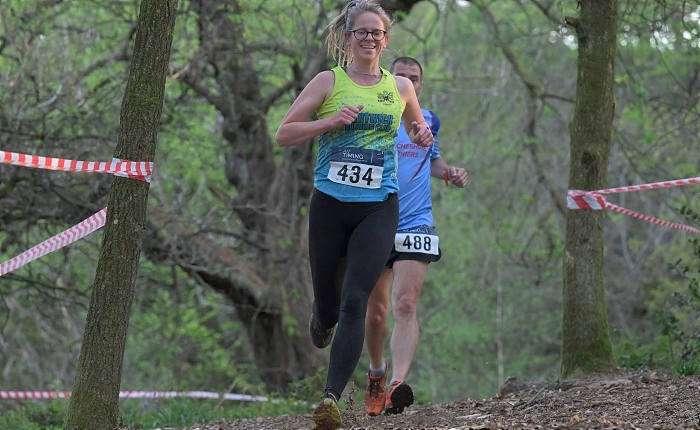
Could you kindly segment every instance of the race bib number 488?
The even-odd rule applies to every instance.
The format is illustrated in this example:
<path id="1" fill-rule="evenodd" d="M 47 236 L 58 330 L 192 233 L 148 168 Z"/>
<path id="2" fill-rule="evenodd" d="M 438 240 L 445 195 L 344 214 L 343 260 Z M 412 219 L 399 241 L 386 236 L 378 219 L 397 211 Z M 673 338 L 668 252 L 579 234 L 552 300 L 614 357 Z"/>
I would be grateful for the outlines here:
<path id="1" fill-rule="evenodd" d="M 435 255 L 439 255 L 439 239 L 437 235 L 426 234 L 417 232 L 398 232 L 395 237 L 395 248 L 397 252 L 419 253 Z"/>
<path id="2" fill-rule="evenodd" d="M 340 148 L 335 150 L 331 153 L 330 160 L 330 166 L 328 177 L 331 181 L 342 184 L 357 187 L 375 189 L 380 187 L 382 179 L 384 159 L 384 152 L 361 148 Z"/>

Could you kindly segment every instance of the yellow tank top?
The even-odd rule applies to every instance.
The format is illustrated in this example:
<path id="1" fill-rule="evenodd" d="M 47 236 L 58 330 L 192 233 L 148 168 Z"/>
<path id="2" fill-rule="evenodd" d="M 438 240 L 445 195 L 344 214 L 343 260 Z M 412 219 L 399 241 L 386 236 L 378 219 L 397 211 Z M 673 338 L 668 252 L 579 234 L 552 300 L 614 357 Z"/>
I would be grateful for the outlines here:
<path id="1" fill-rule="evenodd" d="M 330 96 L 317 111 L 317 117 L 321 119 L 333 116 L 345 105 L 364 105 L 363 109 L 352 124 L 325 133 L 320 136 L 317 163 L 315 170 L 315 188 L 342 201 L 383 201 L 392 193 L 398 192 L 396 149 L 394 142 L 405 106 L 397 87 L 395 79 L 387 70 L 382 68 L 382 78 L 378 84 L 370 86 L 360 86 L 351 80 L 343 68 L 336 67 L 332 69 L 335 79 L 333 91 Z"/>

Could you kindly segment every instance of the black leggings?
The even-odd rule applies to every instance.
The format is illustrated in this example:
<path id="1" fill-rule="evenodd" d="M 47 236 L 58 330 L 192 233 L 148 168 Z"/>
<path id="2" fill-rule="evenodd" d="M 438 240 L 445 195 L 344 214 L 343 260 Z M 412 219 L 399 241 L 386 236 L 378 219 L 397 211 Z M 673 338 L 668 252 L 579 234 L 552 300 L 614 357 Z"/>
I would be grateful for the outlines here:
<path id="1" fill-rule="evenodd" d="M 369 297 L 386 264 L 393 245 L 398 222 L 398 194 L 390 194 L 387 200 L 380 202 L 342 202 L 315 189 L 310 203 L 309 220 L 309 251 L 314 294 L 314 312 L 316 320 L 325 327 L 338 326 L 331 348 L 326 391 L 332 391 L 338 398 L 348 382 L 361 356 L 364 340 L 366 310 Z"/>

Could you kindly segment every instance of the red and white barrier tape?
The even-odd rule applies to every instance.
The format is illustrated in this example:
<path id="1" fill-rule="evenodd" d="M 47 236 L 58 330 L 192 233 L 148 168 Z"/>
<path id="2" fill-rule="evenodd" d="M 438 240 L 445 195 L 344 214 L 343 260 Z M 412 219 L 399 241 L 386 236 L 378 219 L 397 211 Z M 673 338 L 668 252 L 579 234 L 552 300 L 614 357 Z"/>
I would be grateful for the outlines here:
<path id="1" fill-rule="evenodd" d="M 34 260 L 59 249 L 75 241 L 80 239 L 104 226 L 106 218 L 107 208 L 105 208 L 78 224 L 50 238 L 19 255 L 1 264 L 0 265 L 0 277 L 25 265 Z"/>
<path id="2" fill-rule="evenodd" d="M 149 182 L 151 177 L 153 164 L 152 162 L 138 162 L 115 159 L 111 162 L 93 162 L 47 157 L 23 154 L 4 151 L 0 151 L 0 163 L 41 169 L 65 171 L 78 172 L 108 173 L 120 176 L 124 176 L 144 181 Z"/>
<path id="3" fill-rule="evenodd" d="M 178 398 L 176 397 L 207 399 L 219 399 L 258 402 L 265 402 L 269 399 L 264 396 L 256 396 L 244 394 L 220 394 L 215 392 L 197 391 L 180 392 L 170 391 L 163 392 L 151 391 L 123 391 L 119 393 L 119 398 Z M 71 393 L 67 392 L 33 391 L 0 391 L 0 399 L 62 399 L 69 398 Z"/>
<path id="4" fill-rule="evenodd" d="M 600 194 L 611 194 L 634 191 L 646 190 L 680 186 L 694 184 L 700 184 L 700 177 L 694 177 L 696 178 L 683 179 L 667 181 L 645 184 L 613 188 L 595 191 Z"/>
<path id="5" fill-rule="evenodd" d="M 579 190 L 570 190 L 567 195 L 567 208 L 574 210 L 580 209 L 581 210 L 604 210 L 605 208 L 606 201 L 604 197 L 596 192 L 590 192 Z"/>
<path id="6" fill-rule="evenodd" d="M 629 186 L 592 191 L 574 190 L 569 190 L 567 194 L 567 208 L 573 210 L 603 210 L 607 209 L 657 224 L 663 226 L 682 230 L 697 234 L 700 234 L 700 229 L 673 222 L 666 221 L 646 215 L 612 204 L 606 200 L 603 194 L 610 194 L 680 186 L 700 183 L 700 177 L 684 179 Z"/>
<path id="7" fill-rule="evenodd" d="M 78 172 L 105 173 L 150 182 L 152 173 L 153 162 L 138 162 L 115 159 L 111 162 L 93 162 L 38 156 L 30 155 L 5 151 L 0 151 L 0 163 L 41 169 Z M 5 262 L 0 265 L 0 277 L 25 265 L 32 261 L 82 238 L 100 228 L 104 225 L 106 217 L 106 208 L 76 225 L 39 244 L 19 255 Z"/>
<path id="8" fill-rule="evenodd" d="M 613 204 L 606 201 L 606 208 L 616 212 L 631 216 L 659 225 L 663 226 L 682 230 L 697 234 L 700 234 L 700 229 L 695 228 L 685 225 L 673 222 L 666 221 L 646 215 L 636 212 L 627 209 Z"/>

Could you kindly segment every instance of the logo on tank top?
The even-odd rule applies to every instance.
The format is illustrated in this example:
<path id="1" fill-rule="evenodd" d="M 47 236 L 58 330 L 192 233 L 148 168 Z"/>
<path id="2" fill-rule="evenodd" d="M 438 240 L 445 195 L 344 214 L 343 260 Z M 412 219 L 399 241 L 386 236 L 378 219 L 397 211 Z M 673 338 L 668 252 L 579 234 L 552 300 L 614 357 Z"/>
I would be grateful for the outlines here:
<path id="1" fill-rule="evenodd" d="M 393 92 L 388 91 L 384 91 L 382 92 L 377 94 L 377 98 L 378 102 L 383 104 L 387 106 L 394 104 L 394 96 Z"/>
<path id="2" fill-rule="evenodd" d="M 354 122 L 345 126 L 345 130 L 366 130 L 373 131 L 391 132 L 391 127 L 393 123 L 393 115 L 383 114 L 376 114 L 368 112 L 360 112 Z"/>

